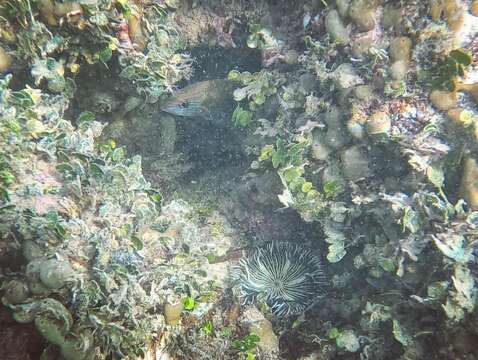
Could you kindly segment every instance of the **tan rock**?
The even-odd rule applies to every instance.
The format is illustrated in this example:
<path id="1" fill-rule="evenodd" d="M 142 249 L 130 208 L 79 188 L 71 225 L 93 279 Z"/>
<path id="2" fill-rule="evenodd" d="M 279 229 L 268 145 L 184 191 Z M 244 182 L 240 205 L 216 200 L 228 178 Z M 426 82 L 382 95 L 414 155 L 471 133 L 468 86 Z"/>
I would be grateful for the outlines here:
<path id="1" fill-rule="evenodd" d="M 374 29 L 375 25 L 374 15 L 375 11 L 375 6 L 374 1 L 366 0 L 354 0 L 349 7 L 348 14 L 359 30 L 364 32 Z"/>
<path id="2" fill-rule="evenodd" d="M 49 26 L 55 26 L 59 23 L 58 22 L 55 17 L 54 13 L 55 9 L 55 4 L 53 0 L 39 0 L 38 2 L 38 6 L 40 14 Z"/>
<path id="3" fill-rule="evenodd" d="M 17 40 L 17 37 L 14 28 L 6 24 L 2 24 L 4 25 L 0 25 L 0 40 L 1 40 L 8 44 L 15 44 Z"/>
<path id="4" fill-rule="evenodd" d="M 401 60 L 405 61 L 409 61 L 411 55 L 412 43 L 411 39 L 407 37 L 396 37 L 390 45 L 389 51 L 390 57 L 393 62 Z"/>
<path id="5" fill-rule="evenodd" d="M 391 124 L 391 120 L 389 116 L 386 112 L 380 111 L 375 113 L 370 117 L 368 119 L 366 125 L 367 132 L 371 135 L 383 134 L 387 134 L 390 132 Z"/>
<path id="6" fill-rule="evenodd" d="M 61 17 L 65 16 L 69 14 L 77 13 L 79 15 L 81 15 L 82 11 L 82 7 L 79 3 L 71 2 L 55 2 L 54 13 L 56 17 Z M 70 17 L 70 22 L 72 19 L 72 17 Z"/>
<path id="7" fill-rule="evenodd" d="M 132 42 L 139 50 L 144 50 L 146 46 L 147 41 L 142 29 L 141 21 L 141 17 L 139 13 L 135 12 L 128 18 L 129 31 L 129 35 Z"/>
<path id="8" fill-rule="evenodd" d="M 464 24 L 464 18 L 465 20 L 463 5 L 461 1 L 455 0 L 430 0 L 430 15 L 434 21 L 439 21 L 443 15 L 443 17 L 452 31 L 456 33 L 456 32 L 460 31 Z"/>
<path id="9" fill-rule="evenodd" d="M 474 121 L 472 112 L 469 111 L 462 108 L 453 108 L 447 111 L 447 116 L 455 122 L 465 127 L 467 127 L 471 125 Z"/>
<path id="10" fill-rule="evenodd" d="M 390 67 L 390 72 L 393 79 L 399 81 L 403 80 L 406 76 L 409 68 L 408 61 L 400 60 L 399 61 L 395 61 Z"/>
<path id="11" fill-rule="evenodd" d="M 348 29 L 345 26 L 339 14 L 336 10 L 332 10 L 326 15 L 325 22 L 325 26 L 327 32 L 333 40 L 339 43 L 344 44 L 348 44 L 350 41 L 350 37 Z"/>
<path id="12" fill-rule="evenodd" d="M 355 118 L 352 118 L 347 121 L 347 128 L 349 132 L 353 138 L 361 140 L 365 138 L 365 132 L 364 125 L 356 120 Z"/>
<path id="13" fill-rule="evenodd" d="M 241 323 L 246 326 L 250 332 L 254 332 L 260 337 L 259 346 L 262 350 L 271 353 L 278 353 L 279 349 L 279 344 L 278 339 L 273 330 L 271 322 L 265 318 L 263 314 L 255 307 L 248 307 L 243 313 L 241 319 Z"/>
<path id="14" fill-rule="evenodd" d="M 352 51 L 354 56 L 359 57 L 364 55 L 368 53 L 373 44 L 373 35 L 370 31 L 366 33 L 360 34 L 360 36 L 358 36 L 353 40 L 352 47 Z"/>
<path id="15" fill-rule="evenodd" d="M 340 90 L 344 90 L 353 88 L 355 86 L 364 84 L 363 80 L 357 72 L 354 66 L 350 63 L 343 63 L 337 67 L 332 74 L 333 80 L 336 86 Z"/>
<path id="16" fill-rule="evenodd" d="M 434 106 L 440 110 L 446 111 L 457 106 L 457 96 L 456 92 L 451 92 L 440 90 L 434 90 L 430 95 L 430 100 Z"/>
<path id="17" fill-rule="evenodd" d="M 471 158 L 466 158 L 464 164 L 463 172 L 460 187 L 460 194 L 464 199 L 472 210 L 478 210 L 478 166 L 475 159 Z"/>
<path id="18" fill-rule="evenodd" d="M 258 345 L 260 348 L 268 352 L 276 352 L 279 347 L 279 343 L 278 339 L 273 330 L 271 322 L 266 319 L 262 320 L 251 324 L 249 329 L 251 333 L 252 332 L 256 333 L 260 338 Z"/>
<path id="19" fill-rule="evenodd" d="M 12 64 L 13 59 L 12 58 L 1 46 L 0 49 L 0 74 L 9 70 Z"/>
<path id="20" fill-rule="evenodd" d="M 166 322 L 169 325 L 177 325 L 179 322 L 181 318 L 181 314 L 183 309 L 183 305 L 182 301 L 177 303 L 171 304 L 170 303 L 166 303 L 164 307 L 164 314 Z"/>
<path id="21" fill-rule="evenodd" d="M 478 0 L 473 0 L 470 6 L 470 11 L 473 16 L 477 16 L 478 18 Z"/>
<path id="22" fill-rule="evenodd" d="M 390 5 L 385 7 L 383 11 L 382 22 L 381 21 L 382 26 L 386 29 L 394 28 L 398 28 L 399 27 L 402 20 L 403 14 L 402 16 L 402 11 L 400 8 L 396 8 L 394 5 Z"/>
<path id="23" fill-rule="evenodd" d="M 470 84 L 465 84 L 461 82 L 457 82 L 456 85 L 456 91 L 460 91 L 465 92 L 471 95 L 475 102 L 478 104 L 478 82 L 477 82 Z"/>
<path id="24" fill-rule="evenodd" d="M 452 31 L 456 33 L 456 32 L 460 31 L 464 24 L 464 10 L 461 3 L 456 0 L 444 0 L 444 13 L 445 19 L 448 25 Z"/>
<path id="25" fill-rule="evenodd" d="M 443 1 L 441 0 L 430 0 L 430 15 L 433 21 L 439 21 L 442 13 L 443 11 Z"/>

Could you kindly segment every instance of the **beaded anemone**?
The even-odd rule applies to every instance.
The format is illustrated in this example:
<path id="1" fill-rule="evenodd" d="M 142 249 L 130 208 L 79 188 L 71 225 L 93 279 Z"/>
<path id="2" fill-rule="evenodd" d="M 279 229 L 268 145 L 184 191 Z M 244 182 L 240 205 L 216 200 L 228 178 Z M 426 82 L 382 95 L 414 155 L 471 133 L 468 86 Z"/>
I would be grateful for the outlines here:
<path id="1" fill-rule="evenodd" d="M 263 247 L 257 248 L 248 256 L 242 259 L 235 270 L 235 276 L 241 287 L 241 292 L 246 303 L 253 302 L 258 299 L 266 302 L 276 316 L 281 317 L 301 313 L 322 293 L 322 289 L 325 283 L 325 278 L 320 260 L 312 251 L 290 243 L 276 243 L 272 242 Z"/>

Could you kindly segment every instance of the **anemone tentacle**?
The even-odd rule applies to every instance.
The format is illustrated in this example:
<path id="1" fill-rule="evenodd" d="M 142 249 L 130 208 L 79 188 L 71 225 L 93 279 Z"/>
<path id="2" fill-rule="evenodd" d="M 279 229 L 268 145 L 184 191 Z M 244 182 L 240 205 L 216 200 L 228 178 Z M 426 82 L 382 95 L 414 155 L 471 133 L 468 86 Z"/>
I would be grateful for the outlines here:
<path id="1" fill-rule="evenodd" d="M 312 251 L 291 243 L 281 243 L 271 242 L 263 247 L 256 248 L 249 256 L 242 259 L 234 270 L 234 276 L 241 287 L 241 295 L 244 299 L 244 303 L 251 303 L 259 299 L 265 301 L 277 317 L 297 314 L 305 310 L 323 290 L 325 278 L 320 260 Z"/>

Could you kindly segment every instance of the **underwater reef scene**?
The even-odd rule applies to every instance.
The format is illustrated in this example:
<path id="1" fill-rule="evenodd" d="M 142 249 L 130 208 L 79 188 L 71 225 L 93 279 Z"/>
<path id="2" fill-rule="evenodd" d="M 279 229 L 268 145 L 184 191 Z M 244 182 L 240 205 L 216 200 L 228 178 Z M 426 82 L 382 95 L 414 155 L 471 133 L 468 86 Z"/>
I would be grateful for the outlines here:
<path id="1" fill-rule="evenodd" d="M 478 359 L 478 0 L 0 0 L 0 360 L 189 360 L 358 359 L 363 360 Z"/>

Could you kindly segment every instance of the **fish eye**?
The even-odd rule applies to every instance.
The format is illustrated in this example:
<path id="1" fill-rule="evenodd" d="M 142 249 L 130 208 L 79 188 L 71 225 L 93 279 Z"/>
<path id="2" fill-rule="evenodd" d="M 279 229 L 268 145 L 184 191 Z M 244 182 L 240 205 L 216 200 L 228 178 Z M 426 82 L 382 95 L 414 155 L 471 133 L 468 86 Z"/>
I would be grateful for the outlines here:
<path id="1" fill-rule="evenodd" d="M 187 101 L 184 101 L 180 103 L 179 106 L 180 108 L 184 108 L 188 105 Z"/>

